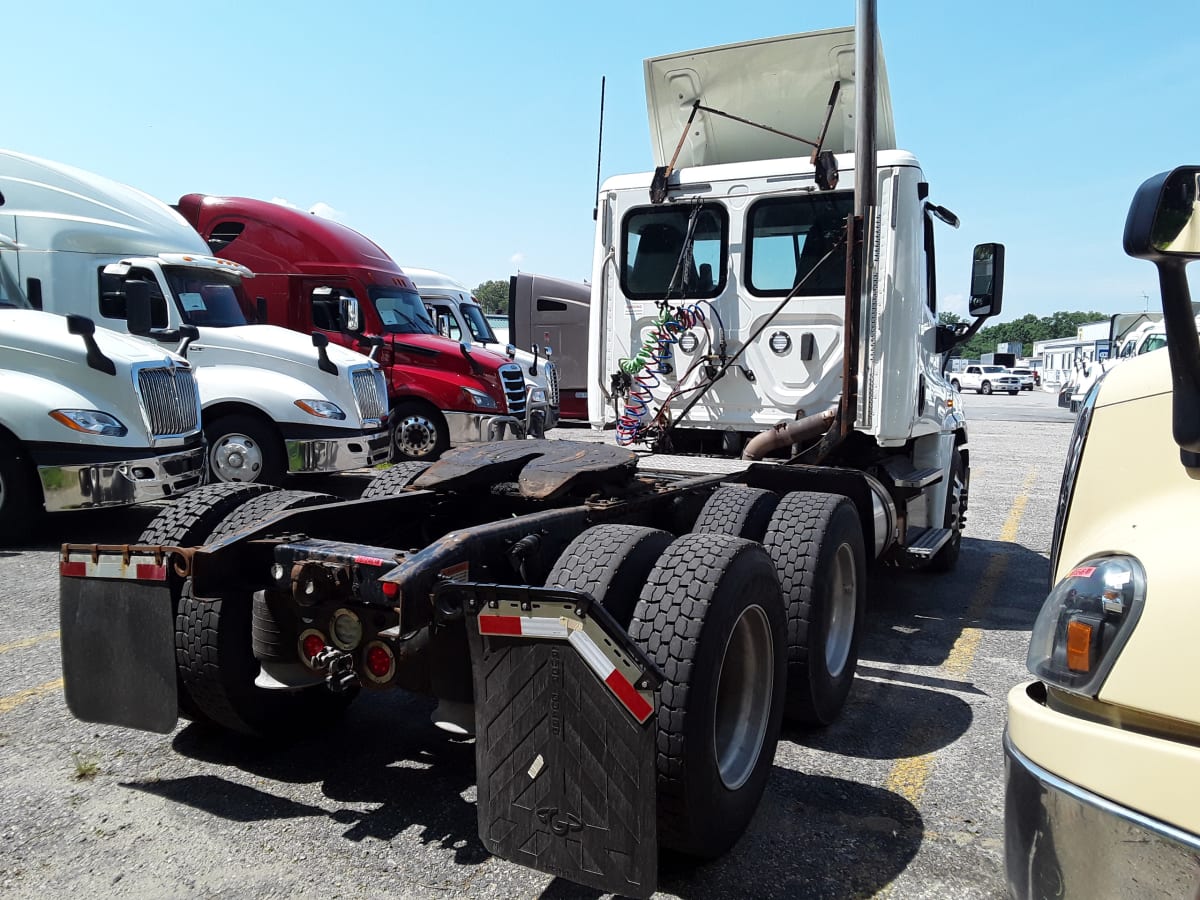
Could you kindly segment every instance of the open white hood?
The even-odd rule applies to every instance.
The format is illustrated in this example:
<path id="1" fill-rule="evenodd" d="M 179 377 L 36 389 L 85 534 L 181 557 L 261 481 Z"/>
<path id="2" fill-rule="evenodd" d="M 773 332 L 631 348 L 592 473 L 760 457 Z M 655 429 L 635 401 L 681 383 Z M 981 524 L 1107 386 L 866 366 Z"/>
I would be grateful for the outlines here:
<path id="1" fill-rule="evenodd" d="M 695 102 L 814 141 L 819 138 L 833 84 L 840 80 L 840 93 L 823 147 L 836 153 L 854 152 L 854 29 L 850 27 L 745 42 L 652 58 L 644 61 L 649 124 L 656 167 L 669 163 Z M 698 111 L 675 167 L 806 156 L 812 151 L 809 145 L 704 112 Z M 877 62 L 877 150 L 897 148 L 886 71 L 880 45 Z"/>

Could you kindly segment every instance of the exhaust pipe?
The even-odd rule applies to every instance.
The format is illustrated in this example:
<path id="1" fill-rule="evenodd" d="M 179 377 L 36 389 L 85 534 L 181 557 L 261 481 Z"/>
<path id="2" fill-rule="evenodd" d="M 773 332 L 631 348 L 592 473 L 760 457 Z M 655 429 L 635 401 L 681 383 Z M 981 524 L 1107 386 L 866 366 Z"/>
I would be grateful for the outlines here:
<path id="1" fill-rule="evenodd" d="M 837 413 L 837 407 L 833 406 L 823 412 L 792 421 L 779 423 L 770 430 L 758 434 L 748 442 L 742 454 L 742 459 L 752 461 L 760 460 L 767 454 L 776 450 L 785 448 L 823 433 L 828 430 Z"/>

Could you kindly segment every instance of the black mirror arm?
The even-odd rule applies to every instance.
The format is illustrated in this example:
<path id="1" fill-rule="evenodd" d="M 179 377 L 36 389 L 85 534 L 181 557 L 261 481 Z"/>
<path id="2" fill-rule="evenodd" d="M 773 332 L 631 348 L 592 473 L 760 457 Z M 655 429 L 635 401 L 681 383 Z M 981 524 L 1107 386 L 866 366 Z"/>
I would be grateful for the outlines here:
<path id="1" fill-rule="evenodd" d="M 968 341 L 977 333 L 989 316 L 980 316 L 964 330 L 960 330 L 961 324 L 954 326 L 939 324 L 937 327 L 935 353 L 946 353 L 959 345 Z"/>
<path id="2" fill-rule="evenodd" d="M 1161 259 L 1157 261 L 1163 305 L 1164 325 L 1168 336 L 1166 348 L 1170 362 L 1173 392 L 1172 403 L 1172 418 L 1173 436 L 1180 449 L 1183 463 L 1189 467 L 1200 467 L 1200 343 L 1193 315 L 1184 259 Z"/>
<path id="3" fill-rule="evenodd" d="M 319 332 L 312 332 L 312 342 L 318 353 L 318 369 L 334 376 L 338 376 L 338 368 L 331 360 L 328 354 L 327 348 L 329 341 L 328 336 Z"/>
<path id="4" fill-rule="evenodd" d="M 188 350 L 191 343 L 199 338 L 199 332 L 197 326 L 186 324 L 179 327 L 178 332 L 180 342 L 176 350 L 178 354 L 186 359 Z"/>

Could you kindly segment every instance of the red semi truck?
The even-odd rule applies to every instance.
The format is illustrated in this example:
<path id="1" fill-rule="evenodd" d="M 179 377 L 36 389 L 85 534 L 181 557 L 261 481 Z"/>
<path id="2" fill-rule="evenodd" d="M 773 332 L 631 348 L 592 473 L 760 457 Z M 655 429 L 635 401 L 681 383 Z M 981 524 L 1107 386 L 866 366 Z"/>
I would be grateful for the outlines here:
<path id="1" fill-rule="evenodd" d="M 449 447 L 504 438 L 522 438 L 541 429 L 530 427 L 532 413 L 522 368 L 504 356 L 439 336 L 413 283 L 381 247 L 354 230 L 333 221 L 270 202 L 236 197 L 217 197 L 194 193 L 181 197 L 176 207 L 216 252 L 253 270 L 260 320 L 307 333 L 322 332 L 332 341 L 357 349 L 380 340 L 377 358 L 387 375 L 393 459 L 433 460 Z"/>

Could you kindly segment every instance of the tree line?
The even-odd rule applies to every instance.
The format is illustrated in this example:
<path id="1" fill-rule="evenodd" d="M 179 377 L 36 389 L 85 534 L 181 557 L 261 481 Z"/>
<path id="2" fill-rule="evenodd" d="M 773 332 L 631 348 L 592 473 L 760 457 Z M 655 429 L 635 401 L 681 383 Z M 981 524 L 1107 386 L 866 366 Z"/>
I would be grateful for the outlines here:
<path id="1" fill-rule="evenodd" d="M 1060 312 L 1044 317 L 1028 314 L 1014 321 L 985 326 L 970 340 L 956 347 L 951 355 L 966 358 L 978 358 L 982 353 L 995 352 L 999 343 L 1018 342 L 1022 343 L 1022 356 L 1032 356 L 1034 342 L 1076 336 L 1079 326 L 1107 319 L 1107 315 L 1092 311 Z M 938 317 L 940 323 L 953 325 L 964 322 L 963 318 L 952 312 L 941 312 Z"/>
<path id="2" fill-rule="evenodd" d="M 500 314 L 506 314 L 508 310 L 509 280 L 491 280 L 482 282 L 473 290 L 473 295 L 485 313 Z"/>

